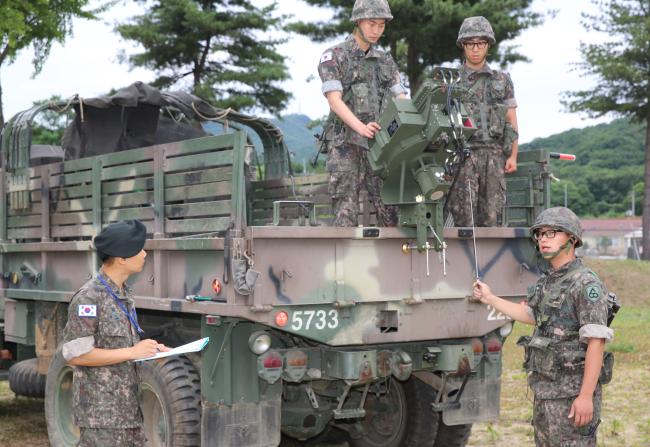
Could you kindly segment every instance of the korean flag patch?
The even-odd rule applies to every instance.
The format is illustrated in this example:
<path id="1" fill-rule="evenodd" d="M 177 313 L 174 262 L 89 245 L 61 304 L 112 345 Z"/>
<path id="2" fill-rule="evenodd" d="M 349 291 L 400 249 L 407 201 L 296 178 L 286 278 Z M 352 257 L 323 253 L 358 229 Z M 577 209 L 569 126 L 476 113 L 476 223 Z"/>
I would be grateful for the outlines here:
<path id="1" fill-rule="evenodd" d="M 82 304 L 78 306 L 78 316 L 83 317 L 95 317 L 97 316 L 96 305 L 90 304 Z"/>
<path id="2" fill-rule="evenodd" d="M 327 62 L 332 60 L 333 56 L 331 51 L 326 51 L 328 52 L 323 53 L 320 59 L 320 63 L 323 64 L 321 63 Z"/>

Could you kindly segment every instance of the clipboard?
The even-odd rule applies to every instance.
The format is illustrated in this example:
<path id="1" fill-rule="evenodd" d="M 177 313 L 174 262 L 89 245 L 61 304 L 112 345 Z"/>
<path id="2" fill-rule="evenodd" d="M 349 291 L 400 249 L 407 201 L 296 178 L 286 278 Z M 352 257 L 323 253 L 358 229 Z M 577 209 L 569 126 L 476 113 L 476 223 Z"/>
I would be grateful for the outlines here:
<path id="1" fill-rule="evenodd" d="M 205 337 L 175 348 L 165 352 L 159 352 L 153 356 L 140 359 L 134 360 L 134 362 L 138 362 L 157 359 L 187 353 L 194 352 L 198 352 L 204 349 L 207 345 L 209 341 L 209 337 Z"/>

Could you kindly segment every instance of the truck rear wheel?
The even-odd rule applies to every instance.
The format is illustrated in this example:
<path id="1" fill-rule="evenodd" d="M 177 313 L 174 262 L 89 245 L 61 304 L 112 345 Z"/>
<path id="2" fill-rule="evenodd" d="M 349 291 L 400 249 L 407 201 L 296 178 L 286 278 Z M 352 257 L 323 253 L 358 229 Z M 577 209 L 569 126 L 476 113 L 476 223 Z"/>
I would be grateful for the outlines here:
<path id="1" fill-rule="evenodd" d="M 390 379 L 388 392 L 379 396 L 369 393 L 367 397 L 365 407 L 367 414 L 363 424 L 367 434 L 361 439 L 353 439 L 349 442 L 356 447 L 416 447 L 428 445 L 432 445 L 437 432 L 437 416 L 432 410 L 430 405 L 435 394 L 430 387 L 415 377 L 411 377 L 408 381 L 401 383 L 394 379 Z"/>
<path id="2" fill-rule="evenodd" d="M 45 394 L 46 376 L 38 373 L 38 358 L 33 358 L 18 362 L 10 367 L 8 377 L 10 388 L 15 394 L 28 397 L 37 398 L 43 398 Z"/>
<path id="3" fill-rule="evenodd" d="M 451 426 L 445 424 L 442 420 L 442 414 L 439 418 L 438 432 L 433 447 L 465 447 L 468 441 L 471 432 L 472 424 L 457 425 Z"/>
<path id="4" fill-rule="evenodd" d="M 201 421 L 200 376 L 192 363 L 184 356 L 164 358 L 160 360 L 142 362 L 140 371 L 142 395 L 142 409 L 144 420 L 144 427 L 147 440 L 147 446 L 158 447 L 200 446 L 201 432 Z"/>
<path id="5" fill-rule="evenodd" d="M 73 373 L 71 368 L 65 361 L 59 348 L 53 358 L 48 371 L 46 379 L 45 396 L 45 414 L 49 440 L 52 447 L 72 447 L 77 445 L 80 435 L 78 427 L 73 423 L 72 386 Z"/>

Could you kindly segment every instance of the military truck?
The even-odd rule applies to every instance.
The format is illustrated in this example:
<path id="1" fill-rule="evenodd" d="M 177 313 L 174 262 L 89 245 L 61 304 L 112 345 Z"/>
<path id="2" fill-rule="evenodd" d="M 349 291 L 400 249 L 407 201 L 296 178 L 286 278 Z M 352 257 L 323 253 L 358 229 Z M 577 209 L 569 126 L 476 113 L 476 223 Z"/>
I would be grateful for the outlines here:
<path id="1" fill-rule="evenodd" d="M 443 225 L 444 196 L 468 135 L 475 130 L 453 90 L 453 70 L 427 81 L 412 100 L 393 100 L 382 115 L 382 130 L 369 154 L 374 171 L 385 179 L 383 199 L 399 208 L 398 227 L 374 227 L 374 210 L 364 202 L 359 228 L 334 228 L 326 174 L 294 175 L 281 131 L 265 119 L 216 108 L 189 94 L 162 92 L 139 82 L 107 97 L 81 98 L 37 106 L 14 116 L 3 129 L 0 193 L 0 263 L 2 274 L 3 352 L 14 360 L 9 383 L 18 394 L 44 396 L 49 439 L 54 447 L 75 445 L 79 434 L 71 415 L 72 368 L 64 362 L 59 347 L 71 296 L 99 267 L 91 239 L 108 223 L 123 219 L 140 219 L 147 227 L 147 264 L 133 282 L 140 323 L 148 336 L 173 347 L 206 336 L 211 340 L 203 352 L 141 363 L 142 409 L 150 446 L 275 446 L 281 443 L 306 445 L 329 441 L 372 447 L 465 445 L 473 423 L 498 418 L 503 344 L 513 323 L 492 308 L 468 299 L 477 275 L 493 285 L 498 295 L 519 301 L 538 272 L 526 227 L 549 200 L 548 153 L 522 152 L 517 173 L 508 177 L 508 203 L 499 228 L 459 228 Z M 73 113 L 60 147 L 32 144 L 32 128 L 40 112 Z"/>

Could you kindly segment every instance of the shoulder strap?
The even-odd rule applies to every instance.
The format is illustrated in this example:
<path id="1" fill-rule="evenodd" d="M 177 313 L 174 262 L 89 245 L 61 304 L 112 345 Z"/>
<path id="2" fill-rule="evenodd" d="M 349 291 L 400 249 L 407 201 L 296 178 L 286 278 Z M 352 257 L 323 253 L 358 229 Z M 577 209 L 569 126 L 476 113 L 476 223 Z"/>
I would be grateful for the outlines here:
<path id="1" fill-rule="evenodd" d="M 468 90 L 468 94 L 472 95 L 481 87 L 482 87 L 487 80 L 488 76 L 478 76 L 477 80 L 474 83 Z"/>

